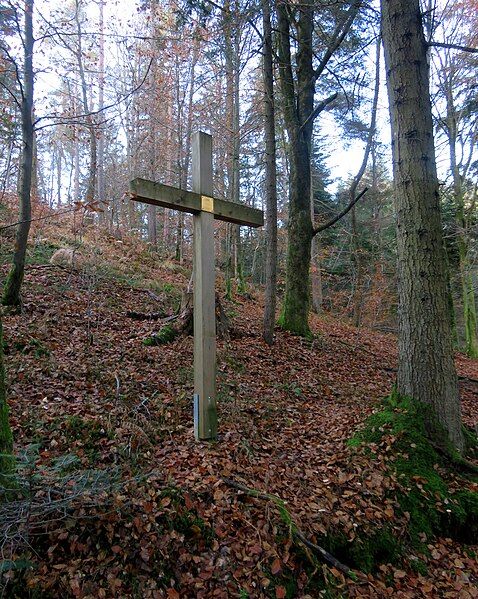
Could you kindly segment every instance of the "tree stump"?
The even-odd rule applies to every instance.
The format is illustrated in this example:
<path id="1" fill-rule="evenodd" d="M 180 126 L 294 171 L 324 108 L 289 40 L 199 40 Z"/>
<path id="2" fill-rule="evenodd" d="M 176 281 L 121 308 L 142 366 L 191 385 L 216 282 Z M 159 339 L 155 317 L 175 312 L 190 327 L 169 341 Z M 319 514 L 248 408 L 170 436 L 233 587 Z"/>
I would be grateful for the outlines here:
<path id="1" fill-rule="evenodd" d="M 187 290 L 182 293 L 181 303 L 179 311 L 176 315 L 163 319 L 163 325 L 159 332 L 152 335 L 148 340 L 147 345 L 161 345 L 169 342 L 180 335 L 194 335 L 194 329 L 193 292 Z M 230 338 L 231 327 L 230 320 L 227 315 L 221 302 L 218 294 L 216 294 L 215 299 L 216 329 L 217 336 L 222 339 L 229 340 Z"/>
<path id="2" fill-rule="evenodd" d="M 190 335 L 194 334 L 193 294 L 194 293 L 190 291 L 184 291 L 182 295 L 181 304 L 179 312 L 178 322 L 176 326 L 178 333 Z M 216 329 L 216 333 L 219 338 L 229 340 L 231 327 L 230 320 L 225 311 L 218 294 L 216 294 L 215 299 Z"/>

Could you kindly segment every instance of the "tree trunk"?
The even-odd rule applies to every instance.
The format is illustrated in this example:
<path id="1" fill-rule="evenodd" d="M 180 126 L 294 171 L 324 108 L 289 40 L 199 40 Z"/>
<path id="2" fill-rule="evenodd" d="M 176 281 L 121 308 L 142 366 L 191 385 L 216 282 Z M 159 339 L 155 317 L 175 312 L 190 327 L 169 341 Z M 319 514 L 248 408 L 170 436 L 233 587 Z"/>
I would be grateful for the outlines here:
<path id="1" fill-rule="evenodd" d="M 35 130 L 33 131 L 32 152 L 32 164 L 31 197 L 33 202 L 40 201 L 40 181 L 38 163 L 38 147 Z M 32 108 L 32 120 L 34 123 L 35 119 L 34 110 Z"/>
<path id="2" fill-rule="evenodd" d="M 233 178 L 231 199 L 236 202 L 240 202 L 240 149 L 241 145 L 240 134 L 240 53 L 241 29 L 239 19 L 239 8 L 237 0 L 236 0 L 234 10 L 233 45 L 234 50 L 233 55 L 233 70 L 234 74 L 233 81 L 233 126 L 232 135 L 233 139 L 232 156 L 232 170 Z M 245 284 L 242 263 L 241 238 L 241 229 L 239 225 L 233 225 L 234 247 L 234 275 L 236 279 L 239 293 L 245 293 Z"/>
<path id="3" fill-rule="evenodd" d="M 323 305 L 323 292 L 321 272 L 320 253 L 320 244 L 318 236 L 313 236 L 311 243 L 311 269 L 310 273 L 311 281 L 311 304 L 313 312 L 319 315 L 322 311 Z M 315 217 L 314 190 L 312 170 L 311 168 L 311 197 L 310 206 L 312 223 L 314 223 Z"/>
<path id="4" fill-rule="evenodd" d="M 265 297 L 265 306 L 263 326 L 263 338 L 270 346 L 273 342 L 273 334 L 275 322 L 277 283 L 277 198 L 276 165 L 275 115 L 274 96 L 272 38 L 270 0 L 262 0 L 263 18 L 263 72 L 264 94 L 264 109 L 265 117 L 264 121 L 265 137 L 265 185 L 266 226 Z"/>
<path id="5" fill-rule="evenodd" d="M 288 153 L 290 166 L 289 183 L 288 246 L 287 252 L 285 297 L 279 322 L 283 328 L 299 335 L 310 335 L 308 321 L 309 299 L 309 274 L 311 255 L 311 243 L 314 233 L 310 207 L 311 197 L 311 170 L 310 161 L 313 124 L 318 115 L 337 97 L 337 92 L 323 100 L 314 108 L 314 95 L 316 82 L 326 68 L 327 64 L 346 36 L 361 5 L 361 0 L 357 0 L 349 6 L 335 30 L 317 68 L 313 67 L 314 49 L 313 38 L 314 4 L 302 4 L 288 3 L 277 0 L 279 74 L 285 125 L 288 133 Z M 294 37 L 290 36 L 292 23 L 294 27 Z M 291 50 L 294 45 L 294 62 Z"/>
<path id="6" fill-rule="evenodd" d="M 399 293 L 399 340 L 398 392 L 430 406 L 430 410 L 424 413 L 430 437 L 443 445 L 443 428 L 452 445 L 460 451 L 463 447 L 460 405 L 453 353 L 450 322 L 448 317 L 446 260 L 443 241 L 434 145 L 427 58 L 419 0 L 381 0 L 382 32 L 384 45 L 392 136 L 392 146 L 396 210 Z"/>
<path id="7" fill-rule="evenodd" d="M 309 299 L 309 273 L 313 232 L 310 208 L 310 151 L 313 121 L 306 122 L 313 110 L 314 90 L 313 50 L 312 45 L 313 17 L 313 9 L 311 5 L 302 5 L 297 22 L 297 89 L 301 91 L 296 95 L 292 67 L 290 41 L 290 24 L 286 6 L 280 2 L 277 7 L 279 34 L 279 70 L 284 109 L 284 117 L 288 134 L 290 171 L 289 187 L 288 243 L 286 269 L 286 288 L 282 311 L 279 321 L 281 327 L 294 333 L 306 336 L 311 335 L 308 323 Z"/>
<path id="8" fill-rule="evenodd" d="M 356 208 L 354 206 L 351 211 L 351 248 L 352 252 L 351 261 L 354 268 L 352 302 L 352 317 L 353 325 L 358 328 L 361 324 L 362 316 L 363 288 L 364 271 L 362 261 L 362 251 L 357 224 Z"/>
<path id="9" fill-rule="evenodd" d="M 457 116 L 454 104 L 452 86 L 451 82 L 447 92 L 447 129 L 450 157 L 450 164 L 453 180 L 453 191 L 457 232 L 457 242 L 459 257 L 459 264 L 462 292 L 462 299 L 465 337 L 465 346 L 467 355 L 473 358 L 478 358 L 477 317 L 473 281 L 472 277 L 469 250 L 469 241 L 467 228 L 462 180 L 456 154 L 457 138 Z"/>
<path id="10" fill-rule="evenodd" d="M 321 272 L 320 243 L 318 236 L 314 236 L 311 243 L 311 261 L 312 265 L 311 272 L 311 292 L 312 310 L 317 314 L 321 314 L 323 310 L 323 284 Z"/>
<path id="11" fill-rule="evenodd" d="M 356 206 L 354 206 L 351 211 L 352 251 L 352 262 L 355 268 L 352 307 L 353 305 L 353 323 L 356 328 L 361 325 L 364 290 L 364 266 L 362 258 L 362 249 L 360 246 L 360 239 L 357 224 Z M 375 84 L 370 125 L 366 145 L 362 162 L 358 172 L 353 181 L 349 193 L 349 201 L 351 202 L 355 199 L 358 186 L 365 172 L 373 145 L 375 134 L 378 102 L 380 85 L 380 38 L 377 38 L 375 62 Z"/>
<path id="12" fill-rule="evenodd" d="M 61 145 L 59 145 L 56 152 L 57 156 L 56 172 L 57 178 L 57 208 L 60 208 L 62 204 L 62 186 L 63 154 L 63 150 Z"/>
<path id="13" fill-rule="evenodd" d="M 158 81 L 158 63 L 159 45 L 156 49 L 158 53 L 153 56 L 150 74 L 150 85 L 152 98 L 149 105 L 149 130 L 148 134 L 149 140 L 149 175 L 152 180 L 157 180 L 157 125 L 156 115 L 158 107 L 156 102 Z M 148 205 L 147 210 L 148 242 L 156 247 L 158 243 L 157 206 L 152 205 Z M 156 18 L 157 0 L 152 0 L 151 5 L 151 15 L 154 20 Z"/>
<path id="14" fill-rule="evenodd" d="M 96 187 L 97 169 L 97 143 L 95 125 L 90 109 L 90 103 L 88 100 L 88 89 L 85 72 L 83 64 L 82 33 L 80 18 L 80 7 L 79 0 L 76 0 L 75 18 L 77 29 L 78 44 L 76 54 L 80 80 L 80 84 L 82 95 L 82 106 L 89 135 L 90 148 L 89 170 L 85 202 L 90 203 L 94 201 Z"/>
<path id="15" fill-rule="evenodd" d="M 104 154 L 105 132 L 104 125 L 100 124 L 98 132 L 97 163 L 97 179 L 99 208 L 103 211 L 99 213 L 99 222 L 103 224 L 108 220 L 107 217 L 109 208 L 107 203 L 105 203 L 106 196 Z M 103 109 L 104 105 L 105 64 L 104 63 L 105 55 L 104 40 L 104 0 L 99 0 L 99 48 L 98 79 L 98 109 L 100 121 L 104 119 Z"/>
<path id="16" fill-rule="evenodd" d="M 73 190 L 73 204 L 79 202 L 80 196 L 80 169 L 81 171 L 80 162 L 80 133 L 78 125 L 76 123 L 73 125 L 74 145 L 74 167 Z M 75 112 L 78 110 L 76 98 L 74 100 L 74 108 Z M 74 90 L 75 92 L 75 97 L 77 91 L 75 86 Z"/>
<path id="17" fill-rule="evenodd" d="M 227 126 L 230 132 L 231 142 L 227 147 L 227 164 L 228 198 L 238 203 L 240 191 L 239 164 L 240 141 L 239 132 L 240 119 L 239 104 L 239 87 L 240 77 L 239 68 L 240 30 L 238 26 L 238 13 L 235 6 L 232 13 L 230 3 L 228 0 L 224 6 L 223 19 L 225 50 L 224 48 L 226 76 L 226 92 Z M 239 227 L 228 223 L 226 234 L 226 243 L 229 247 L 226 256 L 226 295 L 230 296 L 232 292 L 232 278 L 237 277 L 238 271 L 240 238 Z"/>
<path id="18" fill-rule="evenodd" d="M 34 44 L 32 19 L 33 7 L 33 0 L 25 0 L 24 47 L 24 59 L 23 86 L 21 102 L 22 136 L 22 145 L 19 192 L 20 208 L 19 223 L 16 234 L 15 249 L 13 257 L 13 264 L 6 280 L 2 301 L 4 305 L 17 306 L 21 303 L 20 292 L 24 276 L 25 259 L 31 218 L 31 193 L 34 131 L 32 118 L 34 81 L 33 76 L 33 50 Z"/>

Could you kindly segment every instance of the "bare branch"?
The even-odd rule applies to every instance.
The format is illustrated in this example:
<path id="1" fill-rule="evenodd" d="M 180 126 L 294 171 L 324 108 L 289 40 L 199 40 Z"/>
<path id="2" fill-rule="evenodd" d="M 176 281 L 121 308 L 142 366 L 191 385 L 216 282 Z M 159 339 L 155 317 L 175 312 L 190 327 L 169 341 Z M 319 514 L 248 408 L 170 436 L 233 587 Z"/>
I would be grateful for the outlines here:
<path id="1" fill-rule="evenodd" d="M 356 191 L 365 171 L 368 161 L 376 131 L 376 123 L 378 102 L 380 85 L 380 52 L 381 40 L 378 36 L 376 46 L 376 54 L 375 63 L 376 67 L 375 72 L 375 87 L 373 101 L 370 126 L 363 158 L 362 163 L 356 176 L 355 176 L 349 191 L 350 198 L 352 201 L 355 196 Z"/>
<path id="2" fill-rule="evenodd" d="M 332 102 L 337 98 L 338 94 L 337 91 L 330 96 L 319 103 L 305 121 L 300 127 L 301 131 L 304 128 L 312 121 Z"/>
<path id="3" fill-rule="evenodd" d="M 427 46 L 434 47 L 453 49 L 471 53 L 478 53 L 478 48 L 456 44 L 451 43 L 437 42 L 432 41 Z"/>
<path id="4" fill-rule="evenodd" d="M 354 206 L 365 194 L 369 190 L 366 188 L 352 200 L 349 203 L 338 215 L 322 225 L 313 229 L 313 236 L 314 236 L 323 231 L 331 227 L 348 213 Z"/>
<path id="5" fill-rule="evenodd" d="M 363 2 L 359 0 L 351 4 L 347 12 L 347 15 L 344 21 L 338 24 L 332 36 L 332 39 L 320 63 L 314 73 L 314 80 L 316 81 L 320 76 L 326 67 L 329 61 L 332 57 L 334 53 L 339 47 L 349 31 L 358 12 Z"/>
<path id="6" fill-rule="evenodd" d="M 35 121 L 34 125 L 37 131 L 59 124 L 70 123 L 78 123 L 79 119 L 86 118 L 99 114 L 119 105 L 140 90 L 147 78 L 151 68 L 154 59 L 151 58 L 145 73 L 140 83 L 134 88 L 130 90 L 127 94 L 116 101 L 97 110 L 82 114 L 77 115 L 73 115 L 70 117 L 61 117 L 61 120 L 46 124 L 40 127 L 36 127 L 39 122 L 43 120 L 57 118 L 50 116 L 40 117 Z"/>

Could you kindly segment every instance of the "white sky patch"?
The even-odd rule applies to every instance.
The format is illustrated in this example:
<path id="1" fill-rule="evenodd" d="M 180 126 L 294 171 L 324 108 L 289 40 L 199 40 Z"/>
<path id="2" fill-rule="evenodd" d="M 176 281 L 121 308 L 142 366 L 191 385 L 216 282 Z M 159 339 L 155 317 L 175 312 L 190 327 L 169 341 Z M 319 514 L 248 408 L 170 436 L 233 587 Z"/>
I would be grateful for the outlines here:
<path id="1" fill-rule="evenodd" d="M 129 0 L 105 0 L 104 11 L 105 35 L 105 63 L 107 74 L 105 92 L 105 105 L 118 99 L 117 88 L 121 88 L 121 93 L 126 93 L 134 87 L 131 81 L 121 81 L 111 79 L 113 73 L 126 78 L 127 71 L 120 72 L 121 51 L 117 42 L 123 38 L 130 44 L 140 43 L 134 38 L 140 31 L 145 32 L 144 13 L 138 13 L 136 2 Z M 70 77 L 73 82 L 78 83 L 78 76 L 73 68 L 68 72 L 59 73 L 67 61 L 75 64 L 75 58 L 72 52 L 48 39 L 37 41 L 34 60 L 36 73 L 35 108 L 37 117 L 44 119 L 41 125 L 48 123 L 48 116 L 61 111 L 61 98 L 65 88 L 62 79 Z M 347 142 L 342 130 L 335 121 L 331 113 L 326 111 L 318 117 L 318 128 L 325 141 L 324 149 L 329 155 L 325 162 L 330 171 L 332 181 L 328 191 L 335 192 L 341 183 L 355 176 L 361 165 L 365 143 L 355 140 Z M 377 138 L 382 143 L 381 152 L 391 173 L 390 128 L 388 117 L 388 105 L 385 82 L 384 60 L 381 56 L 381 87 L 377 120 Z M 87 9 L 88 22 L 84 26 L 84 48 L 88 51 L 90 72 L 94 75 L 99 42 L 98 28 L 99 10 L 97 2 L 89 2 Z M 49 32 L 44 23 L 52 23 L 59 8 L 67 5 L 70 16 L 74 10 L 74 4 L 71 0 L 66 4 L 57 0 L 44 1 L 36 0 L 35 32 L 38 38 L 42 30 Z M 440 178 L 445 179 L 448 170 L 447 148 L 440 145 L 437 149 L 437 160 Z M 369 57 L 364 62 L 363 68 L 369 71 L 369 78 L 372 82 L 371 88 L 365 91 L 370 99 L 373 94 L 373 59 Z M 241 74 L 241 83 L 245 82 L 251 69 L 257 68 L 257 60 L 252 58 L 251 63 Z M 361 112 L 365 123 L 370 123 L 370 111 L 368 107 Z M 111 119 L 118 110 L 117 106 L 104 114 Z M 95 105 L 97 90 L 92 86 L 91 99 Z M 374 43 L 368 48 L 371 56 L 375 54 Z M 71 36 L 71 46 L 76 45 L 76 37 Z M 120 133 L 119 139 L 124 145 L 124 136 Z M 50 126 L 46 132 L 54 130 Z M 315 99 L 320 99 L 318 92 Z M 70 29 L 75 27 L 70 23 Z M 204 129 L 208 128 L 205 122 Z"/>

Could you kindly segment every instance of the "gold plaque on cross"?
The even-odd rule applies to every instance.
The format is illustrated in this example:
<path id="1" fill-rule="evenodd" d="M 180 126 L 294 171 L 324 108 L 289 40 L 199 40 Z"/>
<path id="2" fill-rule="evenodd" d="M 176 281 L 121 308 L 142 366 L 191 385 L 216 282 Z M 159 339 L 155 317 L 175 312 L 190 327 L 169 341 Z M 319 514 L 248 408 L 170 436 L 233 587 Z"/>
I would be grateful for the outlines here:
<path id="1" fill-rule="evenodd" d="M 203 195 L 201 195 L 201 210 L 207 212 L 214 213 L 214 199 L 211 197 Z"/>

